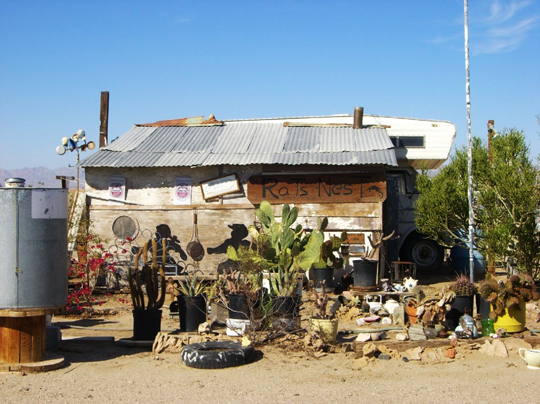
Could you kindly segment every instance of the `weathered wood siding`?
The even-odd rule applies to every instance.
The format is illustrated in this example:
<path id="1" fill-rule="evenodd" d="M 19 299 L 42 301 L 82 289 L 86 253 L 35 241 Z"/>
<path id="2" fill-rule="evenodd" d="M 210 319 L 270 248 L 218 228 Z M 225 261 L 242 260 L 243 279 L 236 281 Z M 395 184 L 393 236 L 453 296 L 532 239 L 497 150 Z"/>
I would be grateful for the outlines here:
<path id="1" fill-rule="evenodd" d="M 159 225 L 165 224 L 169 226 L 172 235 L 177 237 L 181 248 L 185 250 L 193 235 L 193 213 L 196 209 L 198 216 L 198 233 L 200 241 L 205 249 L 205 256 L 199 264 L 200 268 L 206 273 L 215 273 L 218 264 L 226 260 L 226 246 L 233 238 L 246 237 L 244 228 L 256 222 L 255 207 L 247 198 L 247 180 L 250 176 L 259 174 L 263 171 L 261 167 L 243 167 L 208 167 L 191 169 L 187 168 L 105 169 L 88 168 L 85 173 L 86 181 L 86 190 L 90 206 L 90 219 L 95 230 L 105 242 L 111 244 L 115 242 L 115 236 L 112 229 L 113 222 L 120 216 L 127 216 L 136 221 L 143 238 L 151 236 Z M 382 230 L 382 202 L 369 202 L 365 203 L 314 203 L 296 204 L 299 210 L 299 216 L 297 222 L 307 229 L 317 227 L 317 217 L 329 217 L 328 232 L 338 234 L 343 230 L 353 232 L 364 232 L 369 236 L 373 230 Z M 204 202 L 199 184 L 204 181 L 236 172 L 241 188 L 239 192 Z M 175 178 L 180 176 L 192 178 L 191 205 L 173 205 Z M 126 203 L 108 200 L 109 179 L 112 175 L 126 178 Z M 274 206 L 276 216 L 280 215 L 282 204 Z M 192 262 L 189 256 L 187 262 Z"/>

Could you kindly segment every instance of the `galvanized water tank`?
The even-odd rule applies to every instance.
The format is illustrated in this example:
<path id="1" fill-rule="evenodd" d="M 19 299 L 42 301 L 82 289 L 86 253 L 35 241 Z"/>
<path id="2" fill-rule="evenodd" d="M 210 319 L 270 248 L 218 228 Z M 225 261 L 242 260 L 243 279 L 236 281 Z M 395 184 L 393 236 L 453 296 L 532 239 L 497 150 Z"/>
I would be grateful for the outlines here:
<path id="1" fill-rule="evenodd" d="M 18 309 L 59 307 L 67 304 L 67 267 L 68 263 L 67 244 L 67 227 L 68 195 L 66 189 L 26 188 L 0 188 L 0 309 Z"/>

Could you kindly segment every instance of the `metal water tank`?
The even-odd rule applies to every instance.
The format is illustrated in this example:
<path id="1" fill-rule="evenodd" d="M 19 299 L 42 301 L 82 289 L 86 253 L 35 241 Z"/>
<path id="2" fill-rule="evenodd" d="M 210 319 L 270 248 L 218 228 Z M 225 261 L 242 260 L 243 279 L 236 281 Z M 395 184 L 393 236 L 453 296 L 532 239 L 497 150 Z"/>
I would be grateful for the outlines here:
<path id="1" fill-rule="evenodd" d="M 0 309 L 17 309 L 61 307 L 67 303 L 67 283 L 68 249 L 67 237 L 68 195 L 66 189 L 26 188 L 7 188 L 0 188 Z"/>

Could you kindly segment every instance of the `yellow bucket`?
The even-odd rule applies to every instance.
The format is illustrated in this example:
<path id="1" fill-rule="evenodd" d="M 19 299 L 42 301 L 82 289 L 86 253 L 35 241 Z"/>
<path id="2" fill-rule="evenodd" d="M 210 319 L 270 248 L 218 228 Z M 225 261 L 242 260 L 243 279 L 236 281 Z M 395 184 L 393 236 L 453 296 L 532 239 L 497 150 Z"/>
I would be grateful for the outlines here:
<path id="1" fill-rule="evenodd" d="M 520 299 L 518 306 L 510 309 L 505 309 L 504 315 L 498 316 L 494 324 L 495 332 L 500 328 L 505 330 L 510 333 L 523 331 L 525 329 L 526 319 L 526 305 L 523 299 Z"/>
<path id="2" fill-rule="evenodd" d="M 311 318 L 310 321 L 312 331 L 318 332 L 323 342 L 330 344 L 336 343 L 337 334 L 338 330 L 338 319 L 321 319 Z"/>

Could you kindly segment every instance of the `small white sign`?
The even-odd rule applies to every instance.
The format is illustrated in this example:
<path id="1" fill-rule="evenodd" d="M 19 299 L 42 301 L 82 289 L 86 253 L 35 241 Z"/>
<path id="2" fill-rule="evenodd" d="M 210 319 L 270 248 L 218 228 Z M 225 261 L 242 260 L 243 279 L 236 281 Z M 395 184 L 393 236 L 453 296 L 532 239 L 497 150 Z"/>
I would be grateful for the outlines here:
<path id="1" fill-rule="evenodd" d="M 125 179 L 121 177 L 110 177 L 109 188 L 109 198 L 112 199 L 124 201 L 125 199 Z"/>
<path id="2" fill-rule="evenodd" d="M 191 191 L 192 185 L 190 177 L 176 177 L 175 183 L 174 194 L 174 199 L 173 201 L 175 205 L 187 205 L 191 204 Z"/>
<path id="3" fill-rule="evenodd" d="M 218 178 L 205 182 L 201 183 L 202 193 L 205 200 L 214 198 L 219 196 L 228 194 L 236 192 L 240 190 L 240 186 L 235 174 L 227 176 Z"/>

